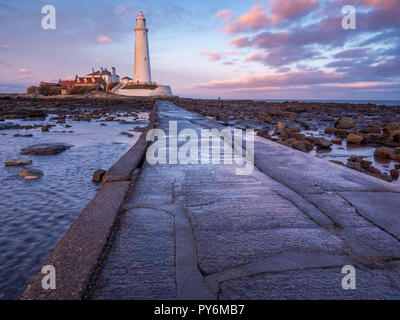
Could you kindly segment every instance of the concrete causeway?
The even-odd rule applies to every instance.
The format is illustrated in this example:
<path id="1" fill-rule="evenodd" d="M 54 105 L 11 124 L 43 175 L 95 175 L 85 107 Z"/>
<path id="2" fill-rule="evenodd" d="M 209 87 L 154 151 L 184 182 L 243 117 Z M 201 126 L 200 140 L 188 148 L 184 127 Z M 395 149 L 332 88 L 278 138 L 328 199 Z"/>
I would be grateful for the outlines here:
<path id="1" fill-rule="evenodd" d="M 202 164 L 194 165 L 145 163 L 135 183 L 134 190 L 124 203 L 119 229 L 100 274 L 97 278 L 90 298 L 95 299 L 400 299 L 400 189 L 388 183 L 256 136 L 255 141 L 255 169 L 251 175 L 236 176 L 237 164 Z M 169 121 L 178 121 L 178 131 L 189 127 L 199 133 L 206 128 L 222 129 L 221 124 L 160 100 L 157 105 L 158 128 L 168 132 Z M 356 268 L 356 290 L 342 289 L 342 267 L 350 264 Z"/>

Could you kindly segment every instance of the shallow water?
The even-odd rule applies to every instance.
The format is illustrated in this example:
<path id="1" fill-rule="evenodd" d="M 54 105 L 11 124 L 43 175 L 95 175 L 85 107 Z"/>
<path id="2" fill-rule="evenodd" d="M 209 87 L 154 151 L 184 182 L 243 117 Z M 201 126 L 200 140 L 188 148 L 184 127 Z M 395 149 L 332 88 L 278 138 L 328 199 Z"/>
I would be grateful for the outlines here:
<path id="1" fill-rule="evenodd" d="M 26 130 L 10 130 L 0 131 L 0 299 L 13 299 L 18 298 L 31 278 L 39 269 L 42 263 L 76 218 L 80 212 L 94 196 L 100 185 L 91 181 L 93 172 L 100 168 L 107 170 L 134 144 L 139 134 L 130 130 L 138 125 L 121 124 L 117 122 L 104 122 L 108 126 L 100 126 L 100 121 L 84 122 L 66 120 L 72 128 L 66 128 L 62 125 L 58 125 L 49 132 L 42 133 L 40 129 Z M 71 149 L 57 155 L 41 156 L 24 156 L 19 154 L 20 149 L 31 144 L 60 142 L 74 145 Z M 28 168 L 37 168 L 44 172 L 42 179 L 30 181 L 24 180 L 17 175 L 21 167 L 5 167 L 3 162 L 13 158 L 29 158 L 33 160 L 33 164 Z M 42 121 L 29 122 L 18 120 L 6 120 L 23 125 L 46 123 L 55 123 L 48 121 Z M 16 133 L 22 134 L 33 133 L 33 138 L 22 138 L 12 137 Z M 133 138 L 120 134 L 123 130 L 134 134 Z M 146 119 L 147 114 L 139 114 L 139 118 Z M 52 131 L 73 130 L 73 133 Z M 133 118 L 124 117 L 125 121 Z"/>

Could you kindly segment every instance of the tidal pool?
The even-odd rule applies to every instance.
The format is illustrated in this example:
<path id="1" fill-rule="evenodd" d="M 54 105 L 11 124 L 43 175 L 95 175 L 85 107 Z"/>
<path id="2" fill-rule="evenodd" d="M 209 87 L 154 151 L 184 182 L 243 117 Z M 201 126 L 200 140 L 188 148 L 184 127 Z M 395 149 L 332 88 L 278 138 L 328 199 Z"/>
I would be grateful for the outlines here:
<path id="1" fill-rule="evenodd" d="M 140 133 L 133 132 L 134 127 L 146 125 L 147 113 L 139 113 L 139 121 L 132 125 L 133 117 L 121 117 L 129 124 L 121 124 L 117 121 L 72 121 L 68 118 L 65 124 L 58 124 L 47 132 L 43 132 L 39 129 L 25 130 L 0 130 L 0 299 L 17 299 L 24 289 L 33 275 L 38 271 L 42 263 L 74 221 L 80 212 L 94 196 L 100 185 L 91 181 L 93 172 L 100 168 L 107 170 L 135 143 Z M 55 142 L 71 144 L 72 148 L 58 155 L 40 156 L 23 156 L 19 154 L 21 148 L 34 144 Z M 43 171 L 44 175 L 41 179 L 29 181 L 21 179 L 18 175 L 19 167 L 5 167 L 4 162 L 14 158 L 30 158 L 34 162 L 26 168 L 34 168 Z M 44 121 L 26 121 L 10 119 L 5 121 L 23 125 L 51 123 L 48 119 L 55 115 L 51 115 Z M 33 134 L 32 138 L 18 138 L 13 136 L 17 134 Z M 119 134 L 123 131 L 133 133 L 133 137 Z M 103 122 L 107 126 L 100 126 Z M 64 126 L 71 125 L 70 129 Z"/>

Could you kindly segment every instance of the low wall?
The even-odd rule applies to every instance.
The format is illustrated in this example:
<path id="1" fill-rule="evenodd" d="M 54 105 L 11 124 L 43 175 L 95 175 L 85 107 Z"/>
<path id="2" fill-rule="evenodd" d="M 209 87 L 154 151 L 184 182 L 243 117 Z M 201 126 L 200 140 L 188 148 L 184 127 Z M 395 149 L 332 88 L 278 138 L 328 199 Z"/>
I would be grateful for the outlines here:
<path id="1" fill-rule="evenodd" d="M 155 106 L 150 115 L 150 122 L 133 147 L 110 168 L 103 179 L 103 186 L 97 193 L 94 199 L 86 206 L 43 264 L 38 273 L 34 276 L 21 296 L 20 300 L 80 300 L 86 298 L 92 281 L 98 272 L 100 260 L 104 258 L 106 245 L 116 228 L 116 223 L 121 209 L 132 183 L 131 178 L 133 171 L 141 165 L 144 160 L 148 143 L 146 139 L 147 132 L 154 127 L 156 119 Z M 43 290 L 42 281 L 46 274 L 41 274 L 42 267 L 49 265 L 54 266 L 56 273 L 56 289 Z"/>
<path id="2" fill-rule="evenodd" d="M 145 89 L 124 89 L 122 88 L 116 91 L 115 93 L 119 95 L 127 96 L 131 96 L 154 97 L 159 97 L 172 96 L 172 91 L 170 87 L 171 86 L 167 86 L 159 85 L 155 90 Z"/>

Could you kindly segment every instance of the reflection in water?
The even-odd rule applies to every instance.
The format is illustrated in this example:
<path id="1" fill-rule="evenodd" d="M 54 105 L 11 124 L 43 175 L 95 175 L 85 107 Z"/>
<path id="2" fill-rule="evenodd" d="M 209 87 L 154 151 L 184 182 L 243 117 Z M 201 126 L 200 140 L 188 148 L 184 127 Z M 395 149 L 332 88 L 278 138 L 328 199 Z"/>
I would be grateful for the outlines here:
<path id="1" fill-rule="evenodd" d="M 73 130 L 73 132 L 42 132 L 38 129 L 30 130 L 12 130 L 0 131 L 0 183 L 1 187 L 0 200 L 0 299 L 17 299 L 31 278 L 39 269 L 41 264 L 76 218 L 79 213 L 94 196 L 100 185 L 91 182 L 93 172 L 99 168 L 108 169 L 131 147 L 138 137 L 138 133 L 131 130 L 138 125 L 132 124 L 121 124 L 117 122 L 106 122 L 107 126 L 101 126 L 99 122 L 84 122 L 66 121 L 72 128 L 65 128 L 65 125 L 58 125 L 50 130 L 56 131 Z M 47 142 L 60 142 L 74 145 L 71 149 L 57 155 L 45 156 L 20 156 L 19 149 L 34 144 Z M 18 176 L 19 167 L 5 167 L 4 162 L 8 159 L 26 157 L 33 159 L 33 164 L 28 168 L 38 168 L 46 174 L 40 179 L 32 181 L 25 181 Z M 12 136 L 16 133 L 33 133 L 33 138 L 17 138 Z M 19 123 L 25 125 L 42 123 L 17 120 L 8 120 L 14 123 Z M 123 131 L 128 131 L 135 134 L 133 139 L 119 133 Z M 144 120 L 148 114 L 139 114 Z M 134 120 L 127 116 L 124 120 Z M 141 122 L 141 126 L 146 124 Z"/>

